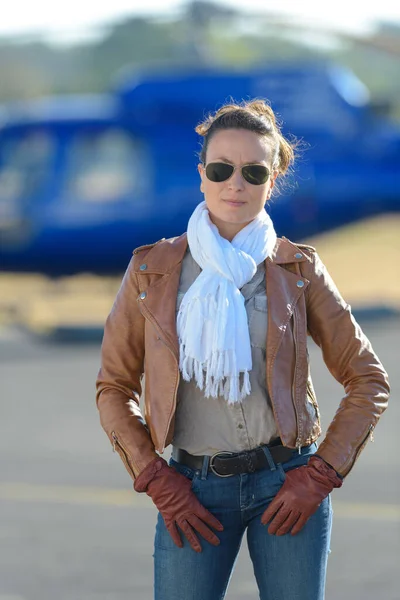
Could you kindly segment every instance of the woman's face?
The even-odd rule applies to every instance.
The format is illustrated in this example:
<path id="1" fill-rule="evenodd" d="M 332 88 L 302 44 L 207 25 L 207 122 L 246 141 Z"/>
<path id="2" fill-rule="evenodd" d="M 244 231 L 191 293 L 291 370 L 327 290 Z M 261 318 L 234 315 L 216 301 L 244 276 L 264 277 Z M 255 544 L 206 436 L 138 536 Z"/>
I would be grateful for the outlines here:
<path id="1" fill-rule="evenodd" d="M 216 132 L 210 140 L 207 150 L 206 165 L 198 164 L 201 181 L 200 189 L 203 193 L 212 222 L 218 227 L 220 235 L 230 240 L 262 211 L 271 194 L 278 171 L 272 172 L 272 150 L 269 140 L 254 132 L 243 129 L 229 129 Z M 213 182 L 208 179 L 205 172 L 205 166 L 212 162 L 225 162 L 237 167 L 254 163 L 264 165 L 270 170 L 271 174 L 265 184 L 255 185 L 248 182 L 243 178 L 240 168 L 235 169 L 232 175 L 228 180 L 221 182 Z"/>

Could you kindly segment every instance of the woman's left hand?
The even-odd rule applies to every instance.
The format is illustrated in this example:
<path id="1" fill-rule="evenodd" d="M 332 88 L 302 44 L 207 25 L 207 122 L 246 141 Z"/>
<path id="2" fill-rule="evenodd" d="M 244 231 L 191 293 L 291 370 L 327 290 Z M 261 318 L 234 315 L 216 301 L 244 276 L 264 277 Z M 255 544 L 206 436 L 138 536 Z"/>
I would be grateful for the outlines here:
<path id="1" fill-rule="evenodd" d="M 341 487 L 342 481 L 334 469 L 317 456 L 312 456 L 307 465 L 296 468 L 287 472 L 284 484 L 262 516 L 261 521 L 265 525 L 272 519 L 268 529 L 269 534 L 283 535 L 291 531 L 292 536 L 297 534 L 303 527 L 311 515 L 315 513 L 322 501 L 334 488 Z"/>

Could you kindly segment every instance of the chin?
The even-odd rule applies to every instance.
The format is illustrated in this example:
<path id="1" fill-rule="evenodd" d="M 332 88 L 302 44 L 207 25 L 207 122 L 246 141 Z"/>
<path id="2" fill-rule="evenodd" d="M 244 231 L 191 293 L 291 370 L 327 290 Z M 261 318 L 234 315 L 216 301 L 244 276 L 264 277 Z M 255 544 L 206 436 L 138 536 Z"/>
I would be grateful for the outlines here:
<path id="1" fill-rule="evenodd" d="M 253 219 L 238 215 L 223 214 L 219 214 L 221 215 L 216 215 L 218 219 L 219 219 L 228 223 L 237 224 L 243 224 L 248 223 L 248 222 Z"/>
<path id="2" fill-rule="evenodd" d="M 208 207 L 209 213 L 212 221 L 216 220 L 232 224 L 243 225 L 247 224 L 255 218 L 255 216 L 249 215 L 248 211 L 246 206 L 236 209 L 229 206 L 220 205 L 215 209 Z"/>

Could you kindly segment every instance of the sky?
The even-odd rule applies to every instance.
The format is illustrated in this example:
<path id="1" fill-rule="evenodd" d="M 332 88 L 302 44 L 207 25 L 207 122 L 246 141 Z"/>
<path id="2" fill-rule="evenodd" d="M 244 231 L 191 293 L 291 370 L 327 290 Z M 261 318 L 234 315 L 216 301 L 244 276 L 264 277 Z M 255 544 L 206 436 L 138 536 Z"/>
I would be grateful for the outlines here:
<path id="1" fill-rule="evenodd" d="M 39 0 L 29 3 L 24 0 L 14 0 L 7 3 L 7 9 L 2 11 L 0 22 L 0 36 L 43 36 L 53 42 L 68 43 L 95 36 L 101 26 L 111 21 L 120 20 L 127 16 L 140 15 L 154 16 L 171 14 L 178 11 L 188 0 L 118 0 L 91 2 L 85 2 L 81 0 L 70 0 L 66 3 L 50 3 L 46 0 Z M 293 19 L 319 26 L 323 28 L 361 33 L 370 30 L 378 20 L 395 22 L 400 25 L 400 3 L 393 0 L 379 0 L 379 2 L 363 2 L 361 11 L 354 6 L 360 3 L 349 0 L 338 0 L 324 5 L 316 0 L 256 0 L 223 0 L 223 4 L 241 9 L 245 6 L 247 11 L 261 13 L 276 12 Z"/>

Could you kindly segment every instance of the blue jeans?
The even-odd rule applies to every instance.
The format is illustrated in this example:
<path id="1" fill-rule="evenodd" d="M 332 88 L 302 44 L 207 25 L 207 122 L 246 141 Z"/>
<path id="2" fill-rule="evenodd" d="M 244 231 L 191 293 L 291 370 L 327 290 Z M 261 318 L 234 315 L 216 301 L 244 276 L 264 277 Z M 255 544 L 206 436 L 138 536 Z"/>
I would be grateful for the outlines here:
<path id="1" fill-rule="evenodd" d="M 182 533 L 184 546 L 181 550 L 173 542 L 159 512 L 156 528 L 154 551 L 154 570 L 155 600 L 219 600 L 224 598 L 239 550 L 244 532 L 246 531 L 249 551 L 260 595 L 260 600 L 323 600 L 332 523 L 332 511 L 330 494 L 321 504 L 316 512 L 297 535 L 288 534 L 281 536 L 268 534 L 268 526 L 261 525 L 261 516 L 281 487 L 285 479 L 285 472 L 307 463 L 309 456 L 316 452 L 316 443 L 302 449 L 300 455 L 296 449 L 289 461 L 275 465 L 268 450 L 265 449 L 271 468 L 252 473 L 223 478 L 207 471 L 207 463 L 200 472 L 170 459 L 170 464 L 182 474 L 192 480 L 192 489 L 200 501 L 224 526 L 224 532 L 216 532 L 221 542 L 218 547 L 212 546 L 198 534 L 202 547 L 202 553 L 194 552 Z"/>

